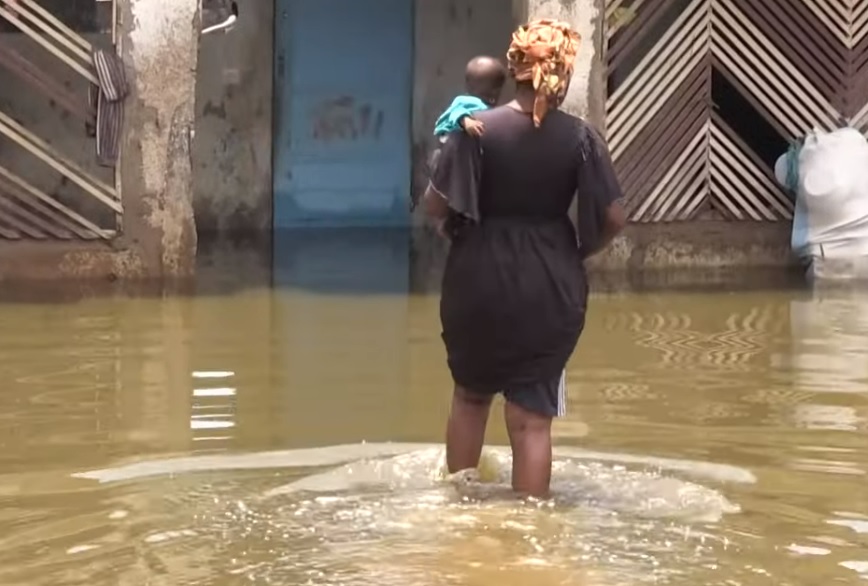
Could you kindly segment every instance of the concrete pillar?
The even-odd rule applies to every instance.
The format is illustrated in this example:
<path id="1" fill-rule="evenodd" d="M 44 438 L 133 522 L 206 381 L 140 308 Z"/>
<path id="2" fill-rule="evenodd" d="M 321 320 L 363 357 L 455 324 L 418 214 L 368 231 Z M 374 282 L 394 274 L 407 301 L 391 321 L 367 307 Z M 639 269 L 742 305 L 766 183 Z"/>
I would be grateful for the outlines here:
<path id="1" fill-rule="evenodd" d="M 604 0 L 526 0 L 528 20 L 540 18 L 553 18 L 569 22 L 582 37 L 582 46 L 576 63 L 574 77 L 564 107 L 566 111 L 587 119 L 602 131 L 605 127 L 605 106 L 606 92 L 603 43 L 603 20 L 605 13 Z"/>
<path id="2" fill-rule="evenodd" d="M 119 245 L 133 253 L 138 266 L 119 271 L 123 277 L 134 273 L 147 277 L 191 276 L 195 268 L 196 232 L 193 211 L 191 149 L 200 22 L 200 0 L 119 0 L 119 30 L 118 39 L 130 86 L 130 94 L 127 98 L 120 167 L 121 194 L 125 205 L 124 236 Z"/>

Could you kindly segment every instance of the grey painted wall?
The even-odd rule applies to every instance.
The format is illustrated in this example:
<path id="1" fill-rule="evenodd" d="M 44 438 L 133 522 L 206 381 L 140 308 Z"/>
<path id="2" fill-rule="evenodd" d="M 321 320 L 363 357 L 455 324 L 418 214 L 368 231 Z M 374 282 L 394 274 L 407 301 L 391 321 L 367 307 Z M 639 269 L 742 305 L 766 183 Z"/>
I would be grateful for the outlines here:
<path id="1" fill-rule="evenodd" d="M 257 0 L 250 2 L 239 2 L 239 18 L 233 30 L 226 34 L 218 33 L 201 37 L 196 94 L 196 130 L 193 147 L 194 189 L 194 207 L 198 230 L 202 232 L 267 232 L 271 227 L 271 184 L 274 2 L 269 0 Z"/>
<path id="2" fill-rule="evenodd" d="M 569 23 L 582 36 L 582 44 L 575 63 L 575 69 L 569 92 L 563 106 L 565 110 L 588 119 L 601 128 L 604 124 L 605 112 L 605 80 L 603 64 L 603 34 L 602 19 L 605 12 L 605 0 L 526 0 L 528 20 L 539 18 L 551 18 L 563 20 Z"/>

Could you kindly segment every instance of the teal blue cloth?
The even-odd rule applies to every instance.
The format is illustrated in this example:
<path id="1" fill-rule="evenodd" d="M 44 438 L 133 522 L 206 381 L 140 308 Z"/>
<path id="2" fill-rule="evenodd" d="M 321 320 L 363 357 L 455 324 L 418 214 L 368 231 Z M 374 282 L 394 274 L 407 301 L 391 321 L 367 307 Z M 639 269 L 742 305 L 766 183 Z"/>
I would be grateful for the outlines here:
<path id="1" fill-rule="evenodd" d="M 476 112 L 489 109 L 489 106 L 482 100 L 474 96 L 466 95 L 460 95 L 454 99 L 451 105 L 441 114 L 436 123 L 434 132 L 435 136 L 442 136 L 462 129 L 459 123 L 462 118 Z"/>

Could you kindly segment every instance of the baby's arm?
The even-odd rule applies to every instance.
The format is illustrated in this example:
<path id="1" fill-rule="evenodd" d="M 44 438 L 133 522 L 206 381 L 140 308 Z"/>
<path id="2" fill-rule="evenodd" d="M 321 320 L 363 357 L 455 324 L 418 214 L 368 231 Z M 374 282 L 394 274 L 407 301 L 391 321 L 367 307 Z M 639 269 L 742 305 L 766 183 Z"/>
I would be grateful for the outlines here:
<path id="1" fill-rule="evenodd" d="M 437 122 L 435 128 L 435 133 L 442 134 L 446 134 L 457 131 L 466 130 L 465 121 L 472 116 L 475 112 L 486 109 L 480 105 L 478 100 L 471 99 L 467 96 L 458 96 L 453 101 L 447 110 L 443 112 Z M 472 121 L 469 126 L 474 126 Z"/>
<path id="2" fill-rule="evenodd" d="M 484 123 L 474 118 L 469 114 L 461 119 L 459 123 L 467 134 L 478 137 L 483 135 L 484 131 Z"/>

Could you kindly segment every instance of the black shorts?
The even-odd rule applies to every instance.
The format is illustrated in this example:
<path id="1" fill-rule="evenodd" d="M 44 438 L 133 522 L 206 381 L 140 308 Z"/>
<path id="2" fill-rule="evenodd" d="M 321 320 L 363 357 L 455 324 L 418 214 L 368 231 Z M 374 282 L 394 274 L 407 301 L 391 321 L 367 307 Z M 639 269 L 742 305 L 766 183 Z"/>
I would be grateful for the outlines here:
<path id="1" fill-rule="evenodd" d="M 563 371 L 560 376 L 552 380 L 523 387 L 503 390 L 494 394 L 502 394 L 507 402 L 514 404 L 536 414 L 553 418 L 566 416 L 566 375 Z M 482 395 L 490 395 L 490 393 L 470 390 L 470 392 Z"/>

